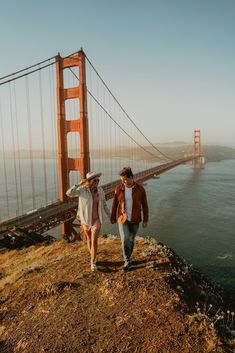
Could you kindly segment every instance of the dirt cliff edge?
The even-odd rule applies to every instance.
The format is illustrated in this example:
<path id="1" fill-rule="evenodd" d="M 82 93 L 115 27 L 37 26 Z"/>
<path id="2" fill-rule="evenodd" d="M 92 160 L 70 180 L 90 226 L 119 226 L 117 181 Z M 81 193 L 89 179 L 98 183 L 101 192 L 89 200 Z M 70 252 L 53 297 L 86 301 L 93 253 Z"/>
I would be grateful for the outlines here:
<path id="1" fill-rule="evenodd" d="M 232 303 L 225 297 L 223 292 L 183 261 L 171 250 L 162 244 L 150 239 L 137 238 L 134 254 L 134 262 L 131 271 L 124 273 L 119 238 L 112 236 L 99 238 L 98 273 L 91 273 L 89 259 L 85 242 L 68 243 L 64 241 L 56 241 L 48 245 L 39 244 L 24 249 L 7 251 L 1 254 L 0 263 L 0 307 L 0 351 L 5 353 L 58 352 L 70 353 L 79 352 L 83 353 L 94 352 L 148 352 L 196 353 L 215 352 L 235 352 Z"/>

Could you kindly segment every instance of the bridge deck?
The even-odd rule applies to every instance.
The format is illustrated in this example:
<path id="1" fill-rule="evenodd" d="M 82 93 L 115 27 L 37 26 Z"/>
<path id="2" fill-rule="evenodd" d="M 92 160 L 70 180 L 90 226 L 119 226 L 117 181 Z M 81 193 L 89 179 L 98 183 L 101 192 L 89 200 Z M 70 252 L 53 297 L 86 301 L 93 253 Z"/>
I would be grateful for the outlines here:
<path id="1" fill-rule="evenodd" d="M 6 232 L 13 232 L 18 227 L 30 232 L 32 231 L 42 233 L 66 221 L 73 220 L 75 219 L 77 206 L 77 198 L 69 199 L 65 202 L 61 202 L 59 201 L 54 203 L 30 212 L 26 214 L 0 223 L 0 232 L 2 235 Z M 198 158 L 201 156 L 190 156 L 177 160 L 173 161 L 148 169 L 135 174 L 134 178 L 136 181 L 141 183 L 145 181 L 163 173 L 177 166 L 193 160 Z M 107 200 L 113 197 L 115 188 L 117 186 L 120 184 L 120 180 L 117 180 L 110 183 L 103 185 L 102 186 L 104 190 Z"/>

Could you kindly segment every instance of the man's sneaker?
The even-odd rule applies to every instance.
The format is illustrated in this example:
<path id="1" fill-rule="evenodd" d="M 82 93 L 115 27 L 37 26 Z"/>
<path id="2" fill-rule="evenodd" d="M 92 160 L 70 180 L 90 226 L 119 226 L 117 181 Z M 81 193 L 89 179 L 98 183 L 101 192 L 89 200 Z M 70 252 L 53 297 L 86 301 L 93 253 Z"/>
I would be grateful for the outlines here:
<path id="1" fill-rule="evenodd" d="M 96 262 L 91 262 L 91 270 L 92 272 L 96 272 L 97 270 Z"/>
<path id="2" fill-rule="evenodd" d="M 125 261 L 123 268 L 124 271 L 129 271 L 131 268 L 131 263 L 127 261 Z"/>

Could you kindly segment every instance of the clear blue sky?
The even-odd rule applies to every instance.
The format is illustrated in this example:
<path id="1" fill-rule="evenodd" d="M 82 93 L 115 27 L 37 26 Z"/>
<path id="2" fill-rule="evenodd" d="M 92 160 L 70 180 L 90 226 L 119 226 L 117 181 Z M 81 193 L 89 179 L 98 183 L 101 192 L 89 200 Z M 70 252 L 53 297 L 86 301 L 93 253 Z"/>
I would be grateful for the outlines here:
<path id="1" fill-rule="evenodd" d="M 70 54 L 82 47 L 112 91 L 135 122 L 153 142 L 159 142 L 181 140 L 189 142 L 196 127 L 201 129 L 204 143 L 235 144 L 235 0 L 229 0 L 114 0 L 65 0 L 42 0 L 38 1 L 28 0 L 8 0 L 1 3 L 0 39 L 1 43 L 0 76 L 4 75 L 33 64 L 61 52 L 62 56 Z"/>

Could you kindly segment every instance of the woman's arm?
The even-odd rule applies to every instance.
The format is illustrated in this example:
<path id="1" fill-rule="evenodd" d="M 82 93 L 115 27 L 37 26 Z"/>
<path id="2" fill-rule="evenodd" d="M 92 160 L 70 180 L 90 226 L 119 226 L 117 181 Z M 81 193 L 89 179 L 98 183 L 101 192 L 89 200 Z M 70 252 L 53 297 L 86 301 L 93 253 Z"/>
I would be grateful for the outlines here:
<path id="1" fill-rule="evenodd" d="M 117 217 L 116 215 L 119 202 L 118 203 L 117 189 L 118 191 L 117 187 L 115 190 L 115 194 L 114 194 L 112 207 L 111 220 L 110 218 L 111 222 L 111 223 L 115 223 L 117 221 Z"/>
<path id="2" fill-rule="evenodd" d="M 105 194 L 102 188 L 101 189 L 102 198 L 103 202 L 103 205 L 102 205 L 105 212 L 108 218 L 110 218 L 111 214 L 106 202 L 105 195 Z"/>
<path id="3" fill-rule="evenodd" d="M 74 185 L 69 189 L 67 190 L 66 194 L 67 196 L 72 198 L 73 197 L 78 197 L 80 194 L 80 189 L 83 188 L 78 186 L 78 185 Z"/>

